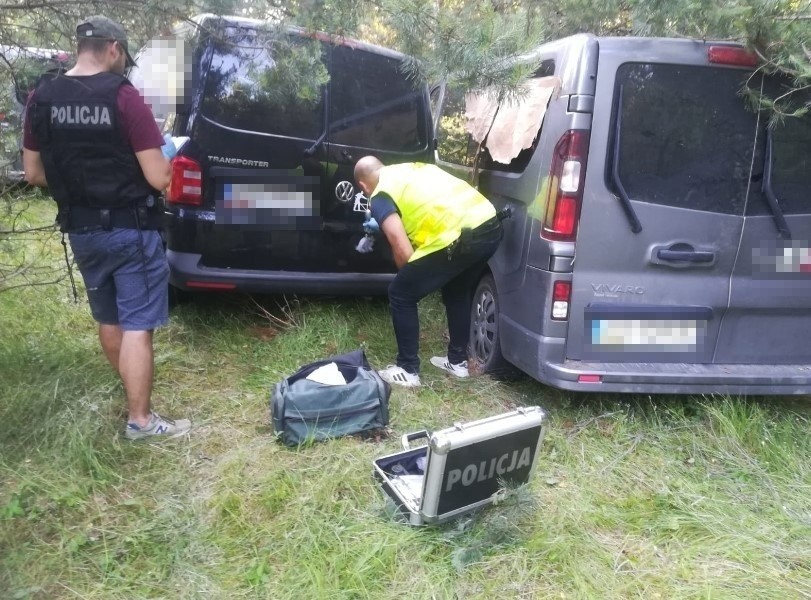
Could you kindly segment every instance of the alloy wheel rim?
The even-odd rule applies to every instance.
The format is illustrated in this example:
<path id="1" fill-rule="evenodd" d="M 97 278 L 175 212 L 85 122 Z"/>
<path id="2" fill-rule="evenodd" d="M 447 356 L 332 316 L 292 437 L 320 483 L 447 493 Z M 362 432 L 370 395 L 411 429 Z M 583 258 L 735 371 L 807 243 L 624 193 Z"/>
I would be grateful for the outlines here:
<path id="1" fill-rule="evenodd" d="M 485 363 L 491 357 L 495 343 L 496 329 L 496 322 L 495 318 L 496 308 L 496 301 L 492 294 L 489 290 L 483 290 L 476 300 L 472 336 L 472 350 L 476 359 Z"/>

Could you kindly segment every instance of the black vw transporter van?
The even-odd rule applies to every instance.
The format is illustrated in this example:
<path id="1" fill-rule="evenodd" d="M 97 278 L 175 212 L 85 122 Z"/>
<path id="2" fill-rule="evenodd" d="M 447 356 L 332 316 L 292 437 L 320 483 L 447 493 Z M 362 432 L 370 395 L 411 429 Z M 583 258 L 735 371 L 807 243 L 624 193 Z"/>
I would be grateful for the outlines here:
<path id="1" fill-rule="evenodd" d="M 374 154 L 387 163 L 433 160 L 432 130 L 427 86 L 415 86 L 403 70 L 403 54 L 360 42 L 249 19 L 203 15 L 175 30 L 172 36 L 154 39 L 143 48 L 129 77 L 150 103 L 164 130 L 185 142 L 172 162 L 172 180 L 165 201 L 167 254 L 171 271 L 170 283 L 181 290 L 216 290 L 254 292 L 383 294 L 396 271 L 385 239 L 379 235 L 372 252 L 363 254 L 354 250 L 363 235 L 365 202 L 354 185 L 353 164 L 365 154 Z"/>

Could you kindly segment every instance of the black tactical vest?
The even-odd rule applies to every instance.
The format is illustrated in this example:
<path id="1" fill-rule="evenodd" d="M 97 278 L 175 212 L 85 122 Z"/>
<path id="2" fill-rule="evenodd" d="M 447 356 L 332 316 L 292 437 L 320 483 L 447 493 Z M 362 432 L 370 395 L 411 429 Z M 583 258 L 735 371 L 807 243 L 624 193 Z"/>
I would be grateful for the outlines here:
<path id="1" fill-rule="evenodd" d="M 60 210 L 60 223 L 67 228 L 65 219 L 71 211 L 87 213 L 89 209 L 105 209 L 113 212 L 145 206 L 149 197 L 158 194 L 145 179 L 134 152 L 126 143 L 121 131 L 118 116 L 117 97 L 120 86 L 131 85 L 124 77 L 108 72 L 89 76 L 46 75 L 36 89 L 31 107 L 32 130 L 38 142 L 49 189 Z"/>

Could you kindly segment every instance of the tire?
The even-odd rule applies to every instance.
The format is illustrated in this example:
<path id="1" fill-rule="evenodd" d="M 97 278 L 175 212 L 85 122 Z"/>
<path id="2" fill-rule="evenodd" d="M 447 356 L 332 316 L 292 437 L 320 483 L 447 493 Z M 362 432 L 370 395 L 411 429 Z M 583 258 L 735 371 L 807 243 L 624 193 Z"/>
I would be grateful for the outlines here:
<path id="1" fill-rule="evenodd" d="M 478 365 L 481 372 L 499 376 L 505 376 L 515 374 L 515 369 L 502 355 L 499 333 L 499 318 L 500 310 L 497 290 L 492 276 L 486 274 L 480 281 L 474 294 L 471 310 L 469 355 Z"/>
<path id="2" fill-rule="evenodd" d="M 180 305 L 188 303 L 192 301 L 194 297 L 193 293 L 168 284 L 169 286 L 169 306 L 170 310 Z"/>

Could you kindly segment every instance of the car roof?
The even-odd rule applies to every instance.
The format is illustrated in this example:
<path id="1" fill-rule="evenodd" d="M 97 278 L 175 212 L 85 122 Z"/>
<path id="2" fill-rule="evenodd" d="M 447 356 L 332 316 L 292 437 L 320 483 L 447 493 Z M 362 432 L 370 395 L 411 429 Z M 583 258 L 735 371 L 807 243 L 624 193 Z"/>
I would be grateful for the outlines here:
<path id="1" fill-rule="evenodd" d="M 697 38 L 642 37 L 638 36 L 598 36 L 587 33 L 581 33 L 553 40 L 539 45 L 536 50 L 542 49 L 546 50 L 573 45 L 582 45 L 592 40 L 596 41 L 600 46 L 614 50 L 626 48 L 633 51 L 637 51 L 652 46 L 665 46 L 674 48 L 713 46 L 721 45 L 735 47 L 743 47 L 742 43 L 726 40 L 716 40 Z"/>
<path id="2" fill-rule="evenodd" d="M 582 33 L 547 42 L 516 58 L 520 62 L 531 62 L 553 59 L 563 68 L 559 70 L 556 66 L 556 76 L 561 78 L 562 94 L 593 94 L 594 78 L 597 72 L 598 56 L 612 55 L 624 60 L 649 60 L 655 62 L 666 62 L 692 64 L 708 64 L 708 48 L 712 46 L 725 46 L 737 48 L 743 48 L 742 44 L 732 42 L 685 38 L 640 37 L 628 36 L 596 36 L 592 34 Z"/>
<path id="3" fill-rule="evenodd" d="M 343 36 L 335 35 L 286 24 L 285 28 L 288 32 L 305 37 L 310 37 L 325 42 L 399 59 L 409 58 L 404 54 L 384 47 Z M 235 16 L 221 16 L 208 13 L 202 13 L 189 20 L 201 28 L 206 28 L 206 21 L 223 21 L 229 25 L 246 28 L 257 28 L 279 26 L 281 22 L 273 20 L 264 20 Z M 188 25 L 180 27 L 186 29 Z"/>
<path id="4" fill-rule="evenodd" d="M 38 59 L 45 60 L 64 61 L 70 59 L 70 52 L 51 48 L 44 48 L 4 45 L 0 44 L 0 53 L 9 61 L 13 61 L 19 59 Z"/>

